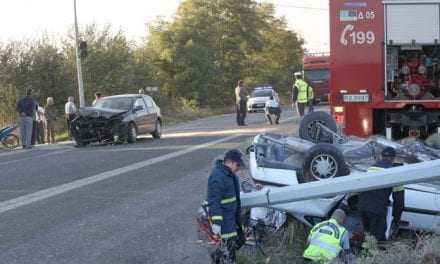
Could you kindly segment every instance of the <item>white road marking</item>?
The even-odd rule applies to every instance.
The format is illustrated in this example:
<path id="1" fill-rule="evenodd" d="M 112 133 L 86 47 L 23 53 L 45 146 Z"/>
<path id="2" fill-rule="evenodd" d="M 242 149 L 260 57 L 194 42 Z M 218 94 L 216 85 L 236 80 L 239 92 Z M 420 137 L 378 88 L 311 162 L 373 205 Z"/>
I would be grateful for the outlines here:
<path id="1" fill-rule="evenodd" d="M 95 183 L 126 173 L 137 170 L 142 168 L 186 154 L 224 142 L 232 140 L 243 135 L 236 135 L 223 138 L 203 144 L 194 146 L 187 149 L 182 150 L 147 160 L 139 162 L 123 167 L 105 172 L 92 176 L 57 186 L 39 191 L 26 195 L 6 201 L 0 203 L 0 214 L 24 206 L 52 197 Z"/>
<path id="2" fill-rule="evenodd" d="M 5 151 L 0 153 L 0 157 L 3 157 L 8 156 L 15 155 L 26 152 L 32 151 L 33 150 L 28 150 L 19 149 L 15 150 L 5 150 Z"/>
<path id="3" fill-rule="evenodd" d="M 189 153 L 235 139 L 244 135 L 242 134 L 237 134 L 235 135 L 226 137 L 213 141 L 171 153 L 158 157 L 132 164 L 127 166 L 101 173 L 85 178 L 68 183 L 42 190 L 6 201 L 0 203 L 0 214 L 12 210 L 52 197 L 89 185 L 112 178 L 119 175 L 140 169 L 157 163 L 181 156 L 185 154 Z M 47 156 L 56 154 L 72 150 L 70 149 L 61 151 L 59 151 L 36 157 Z M 281 121 L 280 123 L 285 123 L 294 119 L 294 116 Z M 269 131 L 276 130 L 276 125 L 267 129 Z M 34 156 L 26 159 L 36 158 Z M 241 130 L 236 132 L 242 132 Z M 14 160 L 9 162 L 15 162 Z M 0 163 L 1 165 L 6 163 Z M 24 159 L 19 160 L 23 161 Z"/>
<path id="4" fill-rule="evenodd" d="M 49 153 L 40 155 L 37 155 L 29 157 L 19 159 L 9 160 L 11 161 L 0 162 L 0 166 L 13 163 L 20 162 L 28 160 L 30 160 L 44 157 L 56 155 L 62 153 L 69 151 L 71 151 L 71 149 L 64 149 L 66 150 L 62 150 Z"/>
<path id="5" fill-rule="evenodd" d="M 45 144 L 35 145 L 32 149 L 28 150 L 20 148 L 12 150 L 6 150 L 2 151 L 0 148 L 0 157 L 3 157 L 15 155 L 26 153 L 31 153 L 40 150 L 59 150 L 69 148 L 71 148 L 70 144 L 72 144 L 70 140 L 65 142 L 61 142 L 54 144 Z"/>

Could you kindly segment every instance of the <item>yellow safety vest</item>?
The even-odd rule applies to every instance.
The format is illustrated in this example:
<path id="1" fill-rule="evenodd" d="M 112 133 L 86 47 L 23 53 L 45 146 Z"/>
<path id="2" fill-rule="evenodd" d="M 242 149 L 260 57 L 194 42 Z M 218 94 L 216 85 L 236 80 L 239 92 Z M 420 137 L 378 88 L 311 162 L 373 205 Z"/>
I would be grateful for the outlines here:
<path id="1" fill-rule="evenodd" d="M 299 103 L 306 103 L 310 100 L 314 98 L 313 88 L 308 85 L 304 80 L 300 79 L 298 79 L 297 81 L 296 79 L 295 86 L 296 86 L 298 90 L 298 94 L 297 101 Z"/>
<path id="2" fill-rule="evenodd" d="M 303 257 L 311 260 L 317 262 L 329 261 L 334 260 L 338 256 L 342 249 L 342 239 L 346 230 L 346 229 L 338 224 L 335 219 L 330 219 L 330 220 L 322 222 L 313 227 L 310 233 L 309 238 L 309 245 L 304 252 Z"/>
<path id="3" fill-rule="evenodd" d="M 404 186 L 403 185 L 401 186 L 393 187 L 392 191 L 395 192 L 404 191 Z"/>

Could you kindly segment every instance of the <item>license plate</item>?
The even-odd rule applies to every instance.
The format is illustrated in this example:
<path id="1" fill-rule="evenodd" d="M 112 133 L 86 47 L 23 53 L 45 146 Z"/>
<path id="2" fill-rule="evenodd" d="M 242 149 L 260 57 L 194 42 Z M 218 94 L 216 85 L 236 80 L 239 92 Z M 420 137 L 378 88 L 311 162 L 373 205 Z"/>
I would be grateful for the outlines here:
<path id="1" fill-rule="evenodd" d="M 369 94 L 344 94 L 343 97 L 343 102 L 369 102 Z"/>
<path id="2" fill-rule="evenodd" d="M 264 107 L 266 105 L 264 104 L 256 104 L 256 107 Z"/>

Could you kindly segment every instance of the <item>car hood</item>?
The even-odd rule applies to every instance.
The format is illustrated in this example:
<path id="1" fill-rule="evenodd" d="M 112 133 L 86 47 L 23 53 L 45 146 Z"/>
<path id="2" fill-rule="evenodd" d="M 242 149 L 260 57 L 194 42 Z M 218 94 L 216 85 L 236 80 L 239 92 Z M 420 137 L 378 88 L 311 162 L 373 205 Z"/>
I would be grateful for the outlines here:
<path id="1" fill-rule="evenodd" d="M 79 109 L 79 115 L 85 117 L 98 118 L 100 117 L 109 118 L 121 115 L 128 112 L 127 110 L 106 109 L 103 108 L 93 107 L 84 107 Z"/>
<path id="2" fill-rule="evenodd" d="M 248 102 L 251 103 L 265 103 L 271 98 L 269 97 L 252 97 L 250 98 L 249 98 Z"/>

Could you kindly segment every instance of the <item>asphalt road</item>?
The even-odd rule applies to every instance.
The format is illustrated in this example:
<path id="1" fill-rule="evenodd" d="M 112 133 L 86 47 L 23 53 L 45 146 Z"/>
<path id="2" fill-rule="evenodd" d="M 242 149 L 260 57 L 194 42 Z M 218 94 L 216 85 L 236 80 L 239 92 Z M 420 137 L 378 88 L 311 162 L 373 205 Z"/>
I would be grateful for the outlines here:
<path id="1" fill-rule="evenodd" d="M 244 145 L 253 134 L 268 131 L 278 131 L 284 133 L 292 133 L 297 119 L 291 112 L 284 111 L 281 120 L 291 117 L 287 122 L 278 126 L 271 126 L 266 123 L 263 114 L 252 114 L 247 117 L 248 127 L 237 127 L 234 123 L 234 115 L 225 115 L 208 118 L 166 128 L 163 139 L 155 141 L 149 137 L 142 138 L 135 144 L 95 146 L 77 149 L 70 144 L 43 145 L 30 150 L 18 150 L 11 152 L 0 152 L 0 263 L 43 264 L 79 263 L 209 263 L 207 250 L 197 242 L 195 219 L 197 209 L 205 196 L 207 178 L 214 160 L 228 149 Z"/>

